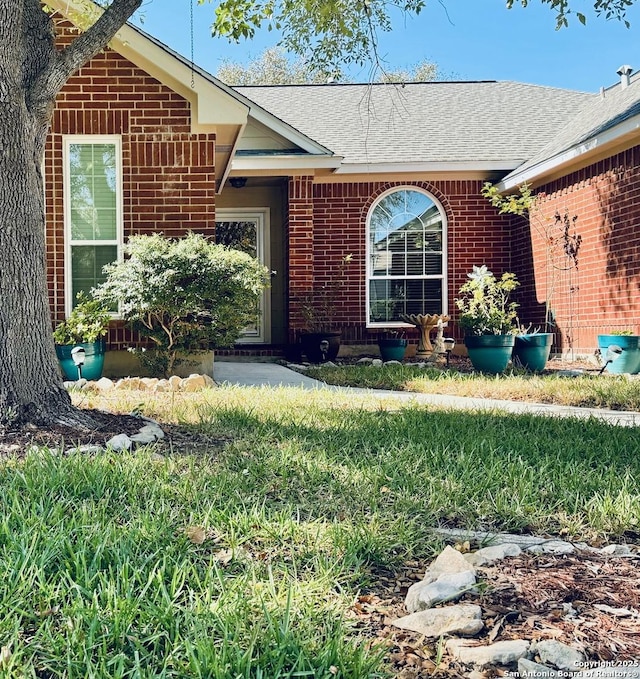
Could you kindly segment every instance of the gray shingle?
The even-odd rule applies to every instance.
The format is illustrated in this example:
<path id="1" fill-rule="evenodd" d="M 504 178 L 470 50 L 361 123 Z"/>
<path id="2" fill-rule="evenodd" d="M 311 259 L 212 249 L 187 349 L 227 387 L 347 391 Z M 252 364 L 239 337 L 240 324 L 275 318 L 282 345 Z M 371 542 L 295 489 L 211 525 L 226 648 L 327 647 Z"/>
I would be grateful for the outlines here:
<path id="1" fill-rule="evenodd" d="M 512 82 L 475 82 L 409 83 L 405 85 L 325 85 L 240 87 L 235 89 L 299 131 L 344 157 L 344 163 L 487 162 L 526 161 L 549 143 L 577 112 L 599 95 Z"/>
<path id="2" fill-rule="evenodd" d="M 557 133 L 550 142 L 530 157 L 528 161 L 518 168 L 514 174 L 524 172 L 533 168 L 538 164 L 548 159 L 553 158 L 609 130 L 640 113 L 640 75 L 638 74 L 632 80 L 630 85 L 625 88 L 618 84 L 605 90 L 587 101 L 576 116 L 565 125 L 558 128 Z"/>

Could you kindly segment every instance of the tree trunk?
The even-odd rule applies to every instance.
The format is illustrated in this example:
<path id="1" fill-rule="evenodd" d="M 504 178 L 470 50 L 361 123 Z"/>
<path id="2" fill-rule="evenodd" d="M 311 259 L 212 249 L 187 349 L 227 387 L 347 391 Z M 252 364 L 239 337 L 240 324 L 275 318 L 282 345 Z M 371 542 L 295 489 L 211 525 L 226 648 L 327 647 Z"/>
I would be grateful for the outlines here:
<path id="1" fill-rule="evenodd" d="M 45 424 L 63 423 L 79 426 L 91 426 L 91 419 L 74 408 L 63 386 L 54 347 L 46 276 L 44 190 L 42 174 L 43 151 L 56 95 L 71 74 L 103 47 L 139 5 L 142 0 L 114 0 L 101 17 L 66 49 L 60 52 L 55 49 L 51 18 L 43 11 L 40 0 L 0 0 L 0 425 L 22 420 Z"/>

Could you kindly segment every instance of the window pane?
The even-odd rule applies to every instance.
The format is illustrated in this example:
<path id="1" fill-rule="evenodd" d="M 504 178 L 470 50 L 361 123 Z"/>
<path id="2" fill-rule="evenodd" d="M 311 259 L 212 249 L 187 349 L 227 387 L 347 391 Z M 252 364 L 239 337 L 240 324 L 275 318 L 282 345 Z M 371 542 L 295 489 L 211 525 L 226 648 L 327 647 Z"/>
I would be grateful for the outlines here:
<path id="1" fill-rule="evenodd" d="M 216 223 L 215 239 L 216 243 L 244 252 L 255 258 L 258 258 L 257 241 L 257 225 L 255 221 L 222 221 Z"/>
<path id="2" fill-rule="evenodd" d="M 69 144 L 69 163 L 71 234 L 72 240 L 115 240 L 117 236 L 117 213 L 116 190 L 117 186 L 116 169 L 116 148 L 114 144 Z"/>
<path id="3" fill-rule="evenodd" d="M 102 272 L 102 266 L 117 260 L 117 245 L 103 245 L 101 246 L 72 246 L 71 251 L 72 281 L 72 298 L 74 305 L 77 293 L 81 291 L 89 293 L 91 289 L 104 281 L 106 277 Z"/>
<path id="4" fill-rule="evenodd" d="M 434 201 L 422 191 L 410 189 L 402 189 L 385 195 L 375 206 L 369 217 L 369 321 L 373 323 L 399 322 L 401 314 L 442 313 L 443 295 L 443 217 Z"/>

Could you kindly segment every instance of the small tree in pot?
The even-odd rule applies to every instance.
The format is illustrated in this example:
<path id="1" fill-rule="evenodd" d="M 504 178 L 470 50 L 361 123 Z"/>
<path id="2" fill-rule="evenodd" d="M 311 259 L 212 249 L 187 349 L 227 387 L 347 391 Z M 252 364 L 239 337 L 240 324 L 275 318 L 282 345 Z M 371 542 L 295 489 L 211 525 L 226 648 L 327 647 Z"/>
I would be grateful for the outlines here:
<path id="1" fill-rule="evenodd" d="M 79 293 L 77 297 L 77 303 L 66 320 L 56 326 L 53 335 L 56 346 L 56 353 L 65 379 L 74 381 L 79 379 L 81 372 L 83 377 L 90 380 L 99 379 L 102 373 L 106 348 L 105 337 L 107 333 L 111 315 L 107 307 L 100 301 L 89 297 L 83 293 Z M 78 365 L 72 358 L 72 351 L 79 347 L 84 351 L 84 361 L 79 370 Z"/>
<path id="2" fill-rule="evenodd" d="M 504 371 L 510 359 L 515 339 L 518 304 L 510 300 L 510 294 L 520 285 L 514 273 L 504 272 L 499 280 L 484 265 L 480 267 L 474 266 L 472 272 L 467 274 L 468 280 L 461 286 L 456 304 L 461 313 L 458 318 L 458 323 L 465 335 L 464 340 L 471 360 L 475 368 L 484 372 L 498 373 Z"/>

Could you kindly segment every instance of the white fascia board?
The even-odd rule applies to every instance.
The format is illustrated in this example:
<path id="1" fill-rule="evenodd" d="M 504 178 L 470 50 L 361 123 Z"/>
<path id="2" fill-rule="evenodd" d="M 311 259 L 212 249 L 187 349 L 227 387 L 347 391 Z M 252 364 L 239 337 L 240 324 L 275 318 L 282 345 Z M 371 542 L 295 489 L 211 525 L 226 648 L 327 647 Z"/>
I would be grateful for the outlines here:
<path id="1" fill-rule="evenodd" d="M 556 170 L 576 159 L 600 150 L 606 150 L 606 146 L 611 145 L 625 136 L 640 131 L 640 115 L 637 115 L 606 131 L 570 148 L 563 152 L 534 165 L 519 173 L 514 174 L 506 181 L 502 181 L 496 184 L 499 191 L 507 191 L 517 187 L 526 182 L 530 182 Z"/>
<path id="2" fill-rule="evenodd" d="M 340 167 L 342 158 L 338 156 L 331 156 L 327 155 L 321 156 L 280 155 L 274 155 L 270 156 L 235 156 L 232 161 L 231 168 L 232 172 L 248 172 L 262 170 L 284 171 L 285 170 L 306 169 L 310 170 L 317 169 L 334 169 Z"/>
<path id="3" fill-rule="evenodd" d="M 437 161 L 406 163 L 349 163 L 341 165 L 335 174 L 343 174 L 382 173 L 386 174 L 399 173 L 427 173 L 450 172 L 476 172 L 480 171 L 493 172 L 507 172 L 513 170 L 522 164 L 526 160 L 518 160 L 490 161 L 463 161 L 443 162 Z"/>

